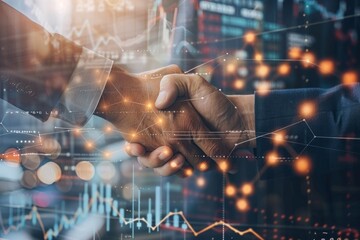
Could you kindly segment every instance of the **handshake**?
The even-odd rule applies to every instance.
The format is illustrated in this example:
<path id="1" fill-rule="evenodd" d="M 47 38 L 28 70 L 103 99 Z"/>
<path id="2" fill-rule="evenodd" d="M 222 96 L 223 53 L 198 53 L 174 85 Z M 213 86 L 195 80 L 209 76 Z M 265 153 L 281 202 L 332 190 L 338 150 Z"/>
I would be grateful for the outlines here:
<path id="1" fill-rule="evenodd" d="M 255 146 L 254 95 L 226 96 L 197 74 L 183 74 L 177 66 L 172 65 L 161 69 L 136 75 L 130 74 L 115 66 L 111 72 L 95 114 L 109 121 L 117 127 L 127 142 L 126 151 L 129 155 L 138 157 L 139 163 L 145 167 L 152 168 L 157 175 L 165 176 L 176 174 L 186 177 L 191 175 L 194 170 L 205 171 L 218 167 L 222 172 L 236 172 L 236 163 L 230 160 L 233 153 L 240 148 L 245 150 Z"/>

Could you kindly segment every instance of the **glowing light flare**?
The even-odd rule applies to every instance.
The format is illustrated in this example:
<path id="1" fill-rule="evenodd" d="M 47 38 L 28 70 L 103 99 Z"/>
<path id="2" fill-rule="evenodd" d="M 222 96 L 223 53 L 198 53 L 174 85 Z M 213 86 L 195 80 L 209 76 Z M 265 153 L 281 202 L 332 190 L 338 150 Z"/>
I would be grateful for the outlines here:
<path id="1" fill-rule="evenodd" d="M 85 143 L 85 147 L 88 151 L 92 151 L 95 147 L 95 143 L 94 142 L 89 140 L 90 141 L 86 141 Z"/>
<path id="2" fill-rule="evenodd" d="M 273 133 L 273 135 L 272 140 L 275 145 L 280 145 L 284 144 L 284 143 L 286 140 L 286 136 L 285 132 L 281 131 Z"/>
<path id="3" fill-rule="evenodd" d="M 253 192 L 253 185 L 250 183 L 246 183 L 244 184 L 243 184 L 241 188 L 241 192 L 246 196 L 251 195 Z"/>
<path id="4" fill-rule="evenodd" d="M 240 90 L 244 88 L 245 86 L 245 81 L 242 79 L 236 79 L 233 83 L 233 88 L 237 90 Z"/>
<path id="5" fill-rule="evenodd" d="M 73 130 L 73 134 L 76 138 L 77 137 L 81 136 L 81 128 L 76 128 Z"/>
<path id="6" fill-rule="evenodd" d="M 109 159 L 112 155 L 110 152 L 106 151 L 103 153 L 103 157 L 106 159 Z"/>
<path id="7" fill-rule="evenodd" d="M 309 173 L 311 169 L 312 164 L 311 163 L 310 159 L 307 157 L 300 157 L 295 160 L 293 165 L 295 172 L 299 174 L 300 175 L 305 175 Z"/>
<path id="8" fill-rule="evenodd" d="M 268 94 L 271 89 L 271 84 L 269 82 L 265 81 L 261 82 L 260 82 L 256 85 L 256 89 L 258 94 L 263 96 Z"/>
<path id="9" fill-rule="evenodd" d="M 200 171 L 204 171 L 208 170 L 209 167 L 207 163 L 205 162 L 203 162 L 199 164 L 198 168 Z"/>
<path id="10" fill-rule="evenodd" d="M 41 166 L 37 171 L 37 176 L 40 181 L 45 184 L 50 185 L 60 180 L 62 174 L 61 169 L 58 164 L 57 164 L 54 162 L 49 162 Z"/>
<path id="11" fill-rule="evenodd" d="M 149 102 L 147 103 L 146 104 L 146 108 L 148 109 L 152 109 L 153 108 L 153 104 Z"/>
<path id="12" fill-rule="evenodd" d="M 358 74 L 354 71 L 349 71 L 345 72 L 342 76 L 342 82 L 343 84 L 348 86 L 349 85 L 350 85 L 354 84 L 358 82 Z"/>
<path id="13" fill-rule="evenodd" d="M 20 164 L 21 160 L 20 153 L 17 149 L 13 148 L 9 148 L 4 152 L 5 153 L 0 155 L 5 161 L 7 163 L 10 165 L 16 166 Z"/>
<path id="14" fill-rule="evenodd" d="M 270 67 L 264 64 L 260 64 L 262 65 L 257 66 L 255 72 L 258 77 L 262 78 L 266 78 L 270 73 Z"/>
<path id="15" fill-rule="evenodd" d="M 249 32 L 245 33 L 244 37 L 244 41 L 249 44 L 253 44 L 255 41 L 256 40 L 256 36 L 254 32 Z"/>
<path id="16" fill-rule="evenodd" d="M 261 62 L 263 59 L 263 55 L 259 53 L 256 53 L 254 57 L 254 58 L 257 62 Z"/>
<path id="17" fill-rule="evenodd" d="M 229 169 L 229 165 L 228 161 L 224 160 L 223 160 L 219 162 L 218 165 L 221 171 L 223 172 L 227 172 Z"/>
<path id="18" fill-rule="evenodd" d="M 335 69 L 335 65 L 333 61 L 331 60 L 322 60 L 319 64 L 319 72 L 324 75 L 329 75 L 334 73 Z"/>
<path id="19" fill-rule="evenodd" d="M 230 197 L 234 197 L 236 193 L 236 187 L 233 185 L 227 185 L 225 189 L 225 192 L 226 196 Z"/>
<path id="20" fill-rule="evenodd" d="M 291 68 L 289 64 L 285 63 L 281 64 L 278 67 L 277 71 L 280 76 L 286 76 L 290 74 Z"/>
<path id="21" fill-rule="evenodd" d="M 310 52 L 307 52 L 303 54 L 302 59 L 302 64 L 305 68 L 312 67 L 316 61 L 316 58 L 314 54 Z"/>
<path id="22" fill-rule="evenodd" d="M 76 175 L 81 179 L 87 181 L 91 180 L 94 176 L 95 172 L 95 168 L 94 168 L 93 164 L 87 161 L 82 161 L 78 163 L 75 168 Z"/>
<path id="23" fill-rule="evenodd" d="M 248 201 L 246 199 L 242 198 L 238 199 L 236 202 L 236 206 L 239 211 L 243 212 L 248 211 L 250 207 Z"/>
<path id="24" fill-rule="evenodd" d="M 114 129 L 110 126 L 105 126 L 104 131 L 104 132 L 108 134 L 112 132 L 113 130 Z"/>
<path id="25" fill-rule="evenodd" d="M 301 57 L 302 51 L 301 49 L 297 47 L 294 47 L 290 49 L 288 53 L 289 58 L 292 59 L 299 59 Z"/>
<path id="26" fill-rule="evenodd" d="M 202 177 L 198 177 L 196 181 L 197 186 L 200 187 L 204 187 L 206 183 L 205 179 Z"/>
<path id="27" fill-rule="evenodd" d="M 157 120 L 157 122 L 159 125 L 163 124 L 164 120 L 163 119 L 159 117 Z"/>
<path id="28" fill-rule="evenodd" d="M 234 74 L 235 73 L 237 69 L 237 65 L 234 63 L 228 63 L 226 66 L 226 73 L 230 74 Z"/>
<path id="29" fill-rule="evenodd" d="M 279 162 L 279 158 L 278 154 L 275 151 L 271 151 L 273 152 L 270 152 L 266 155 L 265 160 L 267 165 L 270 166 L 274 166 L 278 164 Z"/>
<path id="30" fill-rule="evenodd" d="M 300 111 L 299 109 L 300 116 L 306 118 L 310 118 L 314 116 L 316 112 L 316 108 L 315 103 L 310 101 L 306 101 L 300 105 Z"/>
<path id="31" fill-rule="evenodd" d="M 188 168 L 184 170 L 184 173 L 186 177 L 189 177 L 193 175 L 193 169 L 189 168 Z"/>

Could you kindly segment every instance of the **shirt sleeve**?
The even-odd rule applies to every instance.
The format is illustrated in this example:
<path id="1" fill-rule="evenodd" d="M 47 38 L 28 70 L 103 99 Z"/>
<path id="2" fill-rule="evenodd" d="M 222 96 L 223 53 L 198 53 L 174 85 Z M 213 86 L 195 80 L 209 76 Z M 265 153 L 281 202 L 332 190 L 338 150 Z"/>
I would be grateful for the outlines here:
<path id="1" fill-rule="evenodd" d="M 267 158 L 273 153 L 279 165 L 267 168 L 263 177 L 268 178 L 288 177 L 294 175 L 293 162 L 300 158 L 306 158 L 310 160 L 311 166 L 311 171 L 319 173 L 333 171 L 345 167 L 351 166 L 351 161 L 360 157 L 360 84 L 355 84 L 350 86 L 341 85 L 328 90 L 322 89 L 306 89 L 284 90 L 272 91 L 266 95 L 255 94 L 255 115 L 257 142 L 257 147 L 256 151 L 258 160 L 259 170 L 265 166 Z M 277 145 L 275 138 L 277 134 L 283 138 L 283 142 Z"/>
<path id="2" fill-rule="evenodd" d="M 76 67 L 71 77 L 70 81 L 65 90 L 54 110 L 52 111 L 54 116 L 75 125 L 83 125 L 87 122 L 94 112 L 98 104 L 113 65 L 113 61 L 95 53 L 89 49 L 83 48 L 83 50 Z"/>

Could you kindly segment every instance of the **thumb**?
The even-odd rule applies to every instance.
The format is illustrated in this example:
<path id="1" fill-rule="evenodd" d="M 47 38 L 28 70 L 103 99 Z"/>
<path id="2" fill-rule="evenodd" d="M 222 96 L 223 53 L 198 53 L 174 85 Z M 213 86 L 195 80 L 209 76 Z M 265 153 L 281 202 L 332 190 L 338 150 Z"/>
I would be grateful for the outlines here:
<path id="1" fill-rule="evenodd" d="M 168 75 L 164 76 L 160 82 L 160 87 L 159 94 L 155 102 L 155 106 L 159 109 L 164 109 L 171 106 L 176 100 L 177 98 L 185 95 L 188 91 L 188 87 L 186 83 L 186 81 L 182 81 L 182 78 L 186 77 L 184 75 L 176 74 L 170 74 L 172 75 Z"/>

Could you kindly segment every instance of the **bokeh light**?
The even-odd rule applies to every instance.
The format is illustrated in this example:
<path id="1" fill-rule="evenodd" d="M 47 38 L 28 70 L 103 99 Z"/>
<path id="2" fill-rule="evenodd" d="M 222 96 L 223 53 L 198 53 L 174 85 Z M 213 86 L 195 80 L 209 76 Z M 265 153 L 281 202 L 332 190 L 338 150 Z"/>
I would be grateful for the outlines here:
<path id="1" fill-rule="evenodd" d="M 322 60 L 319 64 L 319 72 L 324 75 L 329 75 L 334 73 L 335 69 L 335 65 L 333 61 L 331 60 Z"/>
<path id="2" fill-rule="evenodd" d="M 91 180 L 94 176 L 95 172 L 95 168 L 94 168 L 93 164 L 87 161 L 80 161 L 76 166 L 75 171 L 78 177 L 83 180 L 87 181 Z"/>
<path id="3" fill-rule="evenodd" d="M 255 72 L 256 70 L 256 75 L 261 78 L 266 78 L 270 73 L 270 67 L 264 64 L 260 64 L 262 65 L 257 66 Z"/>
<path id="4" fill-rule="evenodd" d="M 300 175 L 305 175 L 309 173 L 311 169 L 311 162 L 309 158 L 307 157 L 298 157 L 294 162 L 294 168 L 295 172 L 299 174 Z"/>
<path id="5" fill-rule="evenodd" d="M 225 192 L 226 196 L 231 197 L 235 196 L 236 192 L 236 187 L 233 185 L 227 185 L 225 189 Z"/>
<path id="6" fill-rule="evenodd" d="M 206 183 L 205 179 L 203 178 L 205 177 L 199 177 L 196 179 L 196 183 L 198 187 L 204 187 Z"/>
<path id="7" fill-rule="evenodd" d="M 49 185 L 60 180 L 62 172 L 61 171 L 61 167 L 60 169 L 59 165 L 54 162 L 49 162 L 41 166 L 37 171 L 37 176 L 40 181 L 45 184 Z"/>
<path id="8" fill-rule="evenodd" d="M 293 47 L 289 50 L 288 55 L 290 59 L 299 59 L 301 57 L 302 51 L 299 47 Z"/>
<path id="9" fill-rule="evenodd" d="M 345 85 L 350 85 L 354 84 L 358 82 L 358 76 L 356 72 L 354 71 L 347 71 L 349 72 L 345 72 L 342 76 L 342 83 Z"/>
<path id="10" fill-rule="evenodd" d="M 280 145 L 284 144 L 286 140 L 286 136 L 285 132 L 281 131 L 277 132 L 274 132 L 272 138 L 273 143 L 276 145 Z"/>
<path id="11" fill-rule="evenodd" d="M 249 204 L 247 200 L 243 198 L 241 198 L 236 201 L 236 206 L 239 211 L 243 212 L 249 210 Z"/>
<path id="12" fill-rule="evenodd" d="M 244 88 L 245 86 L 245 80 L 241 79 L 236 79 L 233 83 L 233 88 L 237 90 L 240 90 Z"/>
<path id="13" fill-rule="evenodd" d="M 279 158 L 278 154 L 275 151 L 271 151 L 273 152 L 270 152 L 266 155 L 265 160 L 267 165 L 270 166 L 274 166 L 278 164 L 279 162 Z"/>
<path id="14" fill-rule="evenodd" d="M 249 44 L 251 44 L 255 42 L 256 38 L 256 36 L 254 32 L 249 32 L 245 33 L 244 37 L 244 41 Z"/>
<path id="15" fill-rule="evenodd" d="M 20 153 L 17 149 L 13 148 L 8 148 L 1 157 L 5 160 L 5 162 L 9 164 L 10 165 L 16 166 L 19 165 L 21 160 Z"/>
<path id="16" fill-rule="evenodd" d="M 304 118 L 310 118 L 314 116 L 316 112 L 316 108 L 315 103 L 310 101 L 306 101 L 300 105 L 300 116 Z"/>
<path id="17" fill-rule="evenodd" d="M 310 52 L 307 52 L 303 54 L 302 59 L 302 65 L 305 67 L 310 67 L 314 66 L 315 62 L 316 62 L 316 58 L 314 54 Z"/>
<path id="18" fill-rule="evenodd" d="M 279 75 L 281 76 L 285 76 L 290 74 L 291 68 L 289 64 L 287 63 L 283 63 L 279 65 L 277 70 Z"/>
<path id="19" fill-rule="evenodd" d="M 243 184 L 241 188 L 241 192 L 246 196 L 251 195 L 253 192 L 253 185 L 250 183 L 246 183 L 244 184 Z"/>

